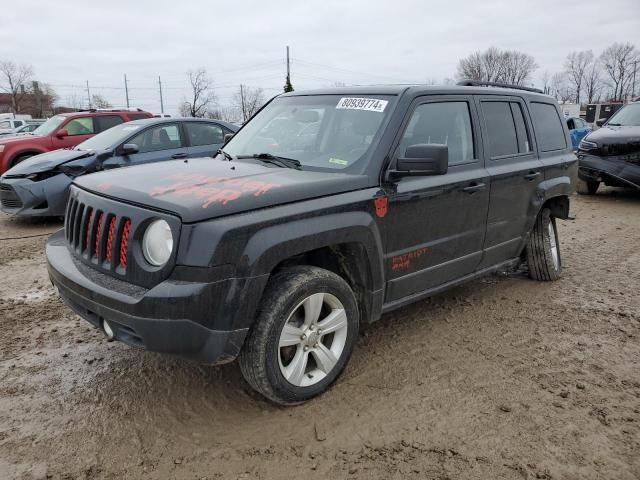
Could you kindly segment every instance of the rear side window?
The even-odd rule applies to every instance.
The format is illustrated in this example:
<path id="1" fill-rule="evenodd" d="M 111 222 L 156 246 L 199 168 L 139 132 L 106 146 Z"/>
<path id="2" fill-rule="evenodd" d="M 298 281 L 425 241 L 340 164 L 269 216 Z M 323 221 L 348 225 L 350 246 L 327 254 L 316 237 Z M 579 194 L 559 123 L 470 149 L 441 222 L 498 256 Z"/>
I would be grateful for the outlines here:
<path id="1" fill-rule="evenodd" d="M 519 152 L 522 153 L 527 153 L 531 152 L 530 141 L 529 135 L 524 118 L 522 107 L 520 103 L 516 102 L 510 102 L 511 109 L 516 127 L 516 131 L 517 135 Z"/>
<path id="2" fill-rule="evenodd" d="M 101 132 L 106 130 L 114 126 L 125 122 L 120 116 L 114 115 L 113 116 L 109 115 L 110 116 L 103 116 L 95 117 L 96 128 L 97 132 Z"/>
<path id="3" fill-rule="evenodd" d="M 82 117 L 80 118 L 75 118 L 69 121 L 63 128 L 67 130 L 69 136 L 95 134 L 94 122 L 92 117 Z"/>
<path id="4" fill-rule="evenodd" d="M 221 127 L 215 124 L 199 122 L 186 122 L 185 124 L 187 135 L 190 141 L 191 146 L 199 146 L 216 144 L 220 144 L 224 142 L 224 133 Z"/>
<path id="5" fill-rule="evenodd" d="M 518 140 L 513 116 L 509 102 L 482 102 L 482 109 L 488 133 L 490 155 L 492 158 L 517 154 L 519 153 Z"/>
<path id="6" fill-rule="evenodd" d="M 419 105 L 414 111 L 402 138 L 399 155 L 404 156 L 406 147 L 417 144 L 440 144 L 448 146 L 449 160 L 449 165 L 456 165 L 471 162 L 474 158 L 473 138 L 469 108 L 467 102 L 455 102 L 436 102 Z"/>
<path id="7" fill-rule="evenodd" d="M 566 142 L 565 135 L 561 120 L 554 105 L 536 102 L 532 102 L 530 105 L 533 124 L 540 151 L 545 152 L 564 149 L 566 148 Z"/>

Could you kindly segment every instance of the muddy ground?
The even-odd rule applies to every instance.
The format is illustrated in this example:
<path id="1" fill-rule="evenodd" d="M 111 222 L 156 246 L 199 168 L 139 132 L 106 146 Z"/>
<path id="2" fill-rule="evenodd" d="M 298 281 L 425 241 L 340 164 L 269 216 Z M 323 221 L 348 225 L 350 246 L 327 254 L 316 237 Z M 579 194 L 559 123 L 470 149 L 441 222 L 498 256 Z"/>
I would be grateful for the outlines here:
<path id="1" fill-rule="evenodd" d="M 561 222 L 560 232 L 565 270 L 561 281 L 536 284 L 521 273 L 488 277 L 387 315 L 364 332 L 345 374 L 327 394 L 302 406 L 280 409 L 251 392 L 234 364 L 209 368 L 113 343 L 67 310 L 57 299 L 47 279 L 42 250 L 45 234 L 60 227 L 56 224 L 19 222 L 0 216 L 0 478 L 52 479 L 100 478 L 199 479 L 342 478 L 365 479 L 638 479 L 640 475 L 640 194 L 608 190 L 592 198 L 574 197 L 575 222 Z"/>

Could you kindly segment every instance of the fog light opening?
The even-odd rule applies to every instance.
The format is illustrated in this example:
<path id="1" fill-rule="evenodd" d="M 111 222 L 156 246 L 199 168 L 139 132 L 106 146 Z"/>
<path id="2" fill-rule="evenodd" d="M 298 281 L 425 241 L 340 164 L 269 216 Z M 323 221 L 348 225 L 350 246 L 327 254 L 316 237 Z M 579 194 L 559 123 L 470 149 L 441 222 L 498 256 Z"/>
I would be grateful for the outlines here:
<path id="1" fill-rule="evenodd" d="M 108 338 L 110 340 L 114 339 L 114 332 L 109 323 L 105 320 L 103 320 L 102 325 L 104 332 Z"/>

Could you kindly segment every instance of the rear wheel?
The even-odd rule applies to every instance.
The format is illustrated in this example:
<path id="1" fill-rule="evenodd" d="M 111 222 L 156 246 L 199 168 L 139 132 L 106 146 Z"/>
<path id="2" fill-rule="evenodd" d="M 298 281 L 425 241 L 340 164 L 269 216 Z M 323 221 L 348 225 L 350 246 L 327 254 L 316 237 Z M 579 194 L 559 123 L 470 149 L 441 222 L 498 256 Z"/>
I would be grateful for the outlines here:
<path id="1" fill-rule="evenodd" d="M 261 394 L 279 404 L 296 404 L 310 399 L 324 392 L 337 378 L 348 361 L 358 337 L 359 315 L 355 297 L 349 285 L 339 276 L 329 271 L 315 267 L 303 266 L 288 269 L 274 276 L 269 282 L 255 323 L 247 338 L 239 359 L 241 370 L 248 383 Z"/>
<path id="2" fill-rule="evenodd" d="M 599 187 L 600 183 L 599 181 L 586 181 L 578 178 L 576 189 L 579 194 L 590 195 L 595 195 Z"/>
<path id="3" fill-rule="evenodd" d="M 526 249 L 526 253 L 529 270 L 529 276 L 533 279 L 541 281 L 549 281 L 559 279 L 562 269 L 562 264 L 555 218 L 551 216 L 549 208 L 544 208 L 537 217 L 535 225 L 529 236 L 529 240 Z"/>

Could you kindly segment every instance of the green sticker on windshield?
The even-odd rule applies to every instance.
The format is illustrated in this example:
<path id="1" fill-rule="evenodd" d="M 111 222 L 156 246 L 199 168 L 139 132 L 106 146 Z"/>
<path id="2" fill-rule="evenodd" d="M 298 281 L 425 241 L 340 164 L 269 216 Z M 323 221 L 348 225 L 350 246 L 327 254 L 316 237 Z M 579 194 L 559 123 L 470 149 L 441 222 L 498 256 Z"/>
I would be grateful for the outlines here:
<path id="1" fill-rule="evenodd" d="M 348 161 L 332 157 L 332 158 L 329 159 L 329 163 L 331 163 L 345 166 L 348 165 Z"/>

